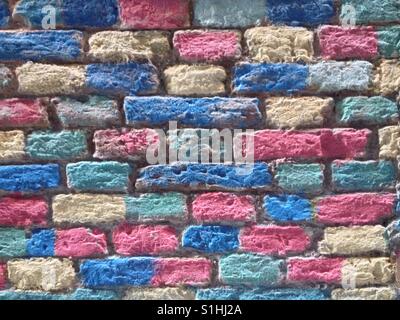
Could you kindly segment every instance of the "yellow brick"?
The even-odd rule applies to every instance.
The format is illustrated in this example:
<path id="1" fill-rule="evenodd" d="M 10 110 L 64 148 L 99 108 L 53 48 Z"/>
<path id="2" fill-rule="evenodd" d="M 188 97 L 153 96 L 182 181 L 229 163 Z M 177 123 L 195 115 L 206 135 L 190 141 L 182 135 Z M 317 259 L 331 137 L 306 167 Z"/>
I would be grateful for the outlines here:
<path id="1" fill-rule="evenodd" d="M 168 68 L 164 73 L 167 91 L 171 95 L 177 95 L 188 96 L 192 95 L 201 96 L 225 94 L 225 87 L 226 73 L 224 68 L 218 66 L 204 65 L 199 66 L 181 65 Z"/>
<path id="2" fill-rule="evenodd" d="M 23 131 L 5 131 L 0 133 L 0 160 L 18 160 L 22 159 L 25 153 L 24 151 L 25 143 L 24 135 Z"/>
<path id="3" fill-rule="evenodd" d="M 38 64 L 29 62 L 16 69 L 16 74 L 18 78 L 19 86 L 18 91 L 23 94 L 27 94 L 41 96 L 47 95 L 70 94 L 76 94 L 82 91 L 85 85 L 85 68 L 82 66 L 60 66 L 56 65 Z"/>
<path id="4" fill-rule="evenodd" d="M 384 60 L 377 69 L 375 80 L 375 85 L 379 92 L 383 94 L 388 95 L 396 93 L 400 90 L 400 63 L 396 60 Z"/>
<path id="5" fill-rule="evenodd" d="M 268 27 L 258 27 L 247 30 L 244 35 L 249 49 L 250 57 L 254 60 L 260 62 L 270 62 L 274 63 L 283 62 L 299 62 L 297 61 L 309 62 L 312 60 L 314 52 L 313 49 L 313 43 L 314 39 L 313 32 L 304 28 L 288 27 L 282 27 L 270 26 Z"/>
<path id="6" fill-rule="evenodd" d="M 392 300 L 396 299 L 396 293 L 395 289 L 386 287 L 382 287 L 378 288 L 373 288 L 351 289 L 336 289 L 332 291 L 332 299 L 335 300 Z"/>
<path id="7" fill-rule="evenodd" d="M 192 290 L 180 288 L 132 288 L 127 291 L 124 297 L 124 300 L 195 300 L 195 294 Z"/>
<path id="8" fill-rule="evenodd" d="M 58 259 L 50 258 L 46 259 L 42 258 L 34 258 L 36 259 L 19 260 L 15 260 L 7 262 L 8 276 L 11 283 L 16 289 L 25 290 L 33 290 L 56 291 L 73 288 L 75 283 L 75 272 L 72 261 L 65 259 Z"/>
<path id="9" fill-rule="evenodd" d="M 123 196 L 103 195 L 81 194 L 71 195 L 58 195 L 53 198 L 53 219 L 55 224 L 69 224 L 76 225 L 89 224 L 93 225 L 102 224 L 109 224 L 118 222 L 124 219 L 125 215 L 125 205 Z"/>
<path id="10" fill-rule="evenodd" d="M 332 113 L 334 105 L 334 101 L 332 98 L 306 97 L 293 98 L 287 97 L 277 97 L 273 98 L 266 99 L 266 112 L 267 124 L 270 128 L 279 129 L 290 129 L 305 128 L 322 127 L 325 121 Z"/>
<path id="11" fill-rule="evenodd" d="M 324 231 L 324 239 L 319 244 L 319 253 L 326 255 L 353 255 L 364 254 L 372 252 L 379 252 L 383 253 L 387 252 L 387 245 L 384 236 L 385 227 L 378 225 L 380 226 L 364 226 L 348 227 L 326 228 Z"/>
<path id="12" fill-rule="evenodd" d="M 395 159 L 399 154 L 400 131 L 400 127 L 396 126 L 389 126 L 379 130 L 379 142 L 380 150 L 379 157 L 385 159 Z"/>
<path id="13" fill-rule="evenodd" d="M 137 59 L 160 59 L 168 56 L 170 52 L 170 46 L 167 33 L 156 31 L 123 32 L 117 31 L 105 31 L 94 34 L 89 40 L 89 44 L 90 48 L 89 52 L 89 56 L 97 60 L 104 62 L 126 62 Z"/>

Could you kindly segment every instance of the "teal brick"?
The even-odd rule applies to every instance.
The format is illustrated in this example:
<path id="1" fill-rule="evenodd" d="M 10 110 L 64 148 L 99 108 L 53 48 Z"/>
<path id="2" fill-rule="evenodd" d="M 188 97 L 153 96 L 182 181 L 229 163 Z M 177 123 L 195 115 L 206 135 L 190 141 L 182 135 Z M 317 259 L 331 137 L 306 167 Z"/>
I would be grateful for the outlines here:
<path id="1" fill-rule="evenodd" d="M 34 159 L 45 160 L 67 160 L 81 158 L 87 155 L 87 142 L 85 133 L 82 131 L 65 131 L 57 132 L 42 131 L 38 132 L 34 132 L 28 136 L 27 141 L 26 151 L 29 156 Z"/>
<path id="2" fill-rule="evenodd" d="M 342 0 L 342 8 L 341 12 L 340 17 L 343 22 L 349 21 L 347 17 L 349 16 L 348 11 L 344 10 L 344 6 L 350 5 L 354 7 L 356 15 L 355 20 L 356 24 L 372 24 L 386 22 L 400 22 L 400 2 L 397 0 Z"/>
<path id="3" fill-rule="evenodd" d="M 251 254 L 235 254 L 221 258 L 219 264 L 219 272 L 221 281 L 226 284 L 231 285 L 248 285 L 252 286 L 257 285 L 261 286 L 264 285 L 275 285 L 280 282 L 282 276 L 280 269 L 282 264 L 282 260 L 275 260 L 272 258 L 264 256 Z"/>
<path id="4" fill-rule="evenodd" d="M 129 176 L 131 173 L 131 168 L 129 164 L 111 161 L 109 162 L 81 162 L 67 165 L 66 169 L 68 182 L 68 186 L 71 188 L 82 191 L 106 191 L 123 192 L 128 190 L 129 184 Z"/>
<path id="5" fill-rule="evenodd" d="M 27 242 L 24 230 L 4 228 L 0 228 L 0 257 L 22 257 L 26 255 L 26 250 Z"/>
<path id="6" fill-rule="evenodd" d="M 386 58 L 398 58 L 400 55 L 400 26 L 393 26 L 389 27 L 380 27 L 377 32 L 378 38 L 378 47 L 380 55 Z"/>
<path id="7" fill-rule="evenodd" d="M 177 193 L 166 193 L 162 194 L 152 193 L 144 194 L 137 197 L 126 197 L 125 200 L 127 213 L 127 217 L 131 219 L 137 219 L 141 221 L 164 220 L 177 220 L 184 219 L 187 214 L 186 198 L 183 194 Z"/>
<path id="8" fill-rule="evenodd" d="M 323 170 L 324 170 L 324 166 L 320 164 L 302 164 L 282 163 L 277 166 L 276 173 L 276 179 L 280 188 L 287 192 L 294 193 L 318 193 L 322 192 L 324 179 Z"/>
<path id="9" fill-rule="evenodd" d="M 332 182 L 333 186 L 336 191 L 344 191 L 348 192 L 359 191 L 379 191 L 394 187 L 396 182 L 396 169 L 394 164 L 389 161 L 368 161 L 364 162 L 356 161 L 335 161 L 332 165 Z"/>
<path id="10" fill-rule="evenodd" d="M 0 291 L 0 300 L 8 301 L 13 300 L 23 300 L 42 301 L 73 300 L 117 300 L 120 296 L 115 292 L 107 290 L 95 290 L 79 288 L 71 294 L 54 294 L 46 292 L 24 291 L 11 291 L 13 290 Z"/>
<path id="11" fill-rule="evenodd" d="M 397 104 L 389 99 L 380 96 L 368 97 L 358 96 L 360 97 L 349 97 L 342 100 L 336 105 L 337 122 L 343 125 L 361 124 L 368 125 L 383 125 L 394 124 L 399 120 L 399 116 Z"/>

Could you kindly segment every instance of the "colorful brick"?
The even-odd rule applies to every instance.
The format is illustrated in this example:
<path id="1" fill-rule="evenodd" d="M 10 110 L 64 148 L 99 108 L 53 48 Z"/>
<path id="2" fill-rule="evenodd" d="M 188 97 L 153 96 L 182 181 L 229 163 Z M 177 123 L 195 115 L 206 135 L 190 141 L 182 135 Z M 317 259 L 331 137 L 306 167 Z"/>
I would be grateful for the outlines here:
<path id="1" fill-rule="evenodd" d="M 31 237 L 27 243 L 27 252 L 29 256 L 36 257 L 47 257 L 54 256 L 55 236 L 55 231 L 51 229 L 39 229 L 33 231 Z"/>
<path id="2" fill-rule="evenodd" d="M 46 127 L 49 125 L 48 116 L 45 106 L 38 100 L 13 98 L 15 99 L 10 99 L 0 100 L 0 128 L 7 128 L 16 127 L 20 128 L 27 127 L 33 128 L 38 127 Z"/>
<path id="3" fill-rule="evenodd" d="M 76 163 L 71 163 L 66 166 L 67 182 L 69 188 L 80 191 L 95 191 L 102 192 L 106 191 L 113 192 L 125 192 L 128 190 L 130 181 L 129 176 L 131 174 L 132 170 L 129 164 L 116 162 L 80 162 Z"/>
<path id="4" fill-rule="evenodd" d="M 25 154 L 24 150 L 25 148 L 25 137 L 23 131 L 16 130 L 12 131 L 0 131 L 0 161 L 9 161 L 22 160 Z"/>
<path id="5" fill-rule="evenodd" d="M 261 94 L 272 93 L 289 94 L 304 91 L 307 87 L 308 71 L 309 67 L 298 64 L 257 64 L 243 63 L 236 66 L 233 71 L 232 89 L 233 93 L 242 94 Z"/>
<path id="6" fill-rule="evenodd" d="M 7 228 L 0 228 L 0 257 L 4 258 L 8 258 L 23 257 L 26 255 L 26 247 L 27 243 L 24 230 L 15 229 Z"/>
<path id="7" fill-rule="evenodd" d="M 336 105 L 336 117 L 338 122 L 342 125 L 354 125 L 358 124 L 369 125 L 381 125 L 397 123 L 399 119 L 399 112 L 396 103 L 384 97 L 378 96 L 371 97 L 358 96 L 354 97 L 349 97 L 340 101 Z"/>
<path id="8" fill-rule="evenodd" d="M 377 91 L 384 95 L 390 95 L 395 93 L 399 91 L 400 87 L 400 82 L 399 78 L 400 74 L 400 63 L 396 60 L 383 60 L 377 68 L 376 73 L 375 82 L 375 86 Z"/>
<path id="9" fill-rule="evenodd" d="M 344 261 L 340 258 L 290 258 L 287 264 L 287 279 L 289 282 L 302 283 L 315 283 L 338 284 L 340 283 L 342 278 L 341 273 Z"/>
<path id="10" fill-rule="evenodd" d="M 170 67 L 164 71 L 165 84 L 168 95 L 193 96 L 191 95 L 200 96 L 206 96 L 221 95 L 225 93 L 225 83 L 227 76 L 225 69 L 219 66 L 207 65 L 194 66 L 188 65 L 179 65 Z"/>
<path id="11" fill-rule="evenodd" d="M 387 27 L 379 27 L 377 31 L 378 39 L 378 47 L 380 55 L 384 57 L 389 59 L 391 58 L 395 58 L 399 57 L 400 49 L 400 28 L 397 26 L 391 26 Z"/>
<path id="12" fill-rule="evenodd" d="M 376 58 L 378 55 L 378 43 L 377 34 L 374 28 L 370 27 L 348 28 L 336 26 L 323 26 L 318 30 L 319 42 L 321 48 L 322 56 L 327 60 L 359 59 L 363 59 L 367 60 Z"/>
<path id="13" fill-rule="evenodd" d="M 264 197 L 264 210 L 266 214 L 266 217 L 276 221 L 283 222 L 289 222 L 310 221 L 313 217 L 313 212 L 312 205 L 311 201 L 305 198 L 300 197 L 296 195 L 283 195 L 271 196 L 273 195 Z"/>
<path id="14" fill-rule="evenodd" d="M 337 191 L 344 191 L 348 192 L 357 191 L 376 191 L 390 189 L 394 187 L 396 179 L 396 169 L 393 163 L 389 161 L 368 161 L 364 162 L 356 161 L 345 161 L 335 160 L 332 165 L 332 182 L 333 188 Z"/>
<path id="15" fill-rule="evenodd" d="M 140 170 L 138 178 L 136 182 L 136 188 L 141 191 L 148 190 L 169 190 L 172 188 L 179 190 L 190 188 L 192 190 L 232 190 L 257 189 L 268 188 L 272 182 L 272 177 L 269 171 L 268 165 L 264 163 L 255 163 L 254 167 L 243 165 L 201 164 L 192 164 L 178 163 L 173 165 L 165 165 L 151 166 Z"/>
<path id="16" fill-rule="evenodd" d="M 276 226 L 272 225 L 270 226 L 258 225 L 251 227 L 247 227 L 241 230 L 240 237 L 240 247 L 243 251 L 263 254 L 284 256 L 288 254 L 298 253 L 302 253 L 309 247 L 311 240 L 310 236 L 302 228 L 293 226 Z"/>
<path id="17" fill-rule="evenodd" d="M 241 33 L 234 31 L 217 31 L 219 30 L 201 31 L 196 30 L 192 31 L 179 31 L 174 34 L 173 42 L 174 47 L 182 61 L 193 63 L 200 62 L 221 62 L 231 60 L 235 60 L 241 57 L 242 50 L 240 42 L 241 42 Z"/>
<path id="18" fill-rule="evenodd" d="M 395 300 L 397 297 L 397 293 L 394 288 L 386 287 L 371 287 L 373 288 L 349 289 L 336 289 L 332 291 L 332 300 L 365 300 L 369 301 L 378 300 Z"/>
<path id="19" fill-rule="evenodd" d="M 282 260 L 275 260 L 269 257 L 249 254 L 235 254 L 220 258 L 219 264 L 219 274 L 221 282 L 228 285 L 266 286 L 277 285 L 281 281 L 282 277 L 280 269 L 282 265 Z"/>
<path id="20" fill-rule="evenodd" d="M 194 25 L 204 27 L 229 28 L 235 27 L 236 28 L 240 28 L 258 24 L 264 20 L 265 16 L 265 11 L 266 9 L 264 0 L 256 0 L 252 1 L 251 5 L 244 3 L 239 0 L 228 0 L 223 3 L 217 0 L 200 0 L 194 2 Z"/>
<path id="21" fill-rule="evenodd" d="M 52 99 L 52 103 L 55 107 L 57 115 L 60 120 L 61 124 L 64 128 L 78 128 L 85 127 L 106 128 L 120 124 L 120 116 L 117 101 L 101 96 L 88 96 L 90 97 L 78 100 L 67 97 L 60 97 Z"/>
<path id="22" fill-rule="evenodd" d="M 282 163 L 277 165 L 275 177 L 279 187 L 282 188 L 285 192 L 296 193 L 320 193 L 323 189 L 324 177 L 323 173 L 324 165 L 318 164 L 308 164 L 286 163 Z"/>
<path id="23" fill-rule="evenodd" d="M 49 208 L 47 201 L 43 198 L 32 198 L 10 197 L 4 197 L 0 199 L 0 226 L 9 227 L 22 227 L 41 226 L 45 226 L 47 223 L 48 210 Z"/>
<path id="24" fill-rule="evenodd" d="M 255 205 L 255 198 L 251 196 L 243 196 L 230 193 L 220 193 L 206 193 L 196 196 L 192 203 L 192 215 L 197 222 L 208 223 L 239 223 L 254 222 L 256 219 L 257 213 Z"/>
<path id="25" fill-rule="evenodd" d="M 76 31 L 61 31 L 42 31 L 20 32 L 0 32 L 0 61 L 33 61 L 37 62 L 44 61 L 50 62 L 54 61 L 59 62 L 66 62 L 79 61 L 83 53 L 83 33 Z"/>
<path id="26" fill-rule="evenodd" d="M 77 288 L 74 292 L 66 294 L 43 292 L 45 291 L 32 291 L 8 290 L 0 292 L 0 300 L 13 301 L 22 301 L 26 300 L 33 301 L 60 301 L 65 300 L 69 301 L 74 300 L 84 301 L 93 300 L 117 300 L 119 297 L 118 293 L 112 291 L 106 290 L 94 290 L 81 288 Z"/>
<path id="27" fill-rule="evenodd" d="M 4 289 L 6 285 L 7 281 L 7 268 L 6 264 L 0 264 L 0 289 Z"/>
<path id="28" fill-rule="evenodd" d="M 127 290 L 124 296 L 123 300 L 162 300 L 182 300 L 186 301 L 195 299 L 195 294 L 193 290 L 182 288 L 132 288 Z"/>
<path id="29" fill-rule="evenodd" d="M 124 104 L 124 108 L 127 124 L 134 126 L 162 126 L 167 125 L 169 121 L 177 121 L 178 125 L 207 128 L 238 128 L 243 129 L 256 127 L 262 124 L 262 116 L 259 107 L 259 100 L 246 98 L 199 98 L 195 99 L 191 98 L 169 97 L 126 97 Z"/>
<path id="30" fill-rule="evenodd" d="M 26 153 L 33 159 L 44 160 L 67 160 L 83 158 L 87 156 L 88 151 L 86 134 L 82 131 L 69 131 L 53 132 L 47 131 L 34 132 L 27 137 Z"/>
<path id="31" fill-rule="evenodd" d="M 191 226 L 185 230 L 182 235 L 182 247 L 206 253 L 225 253 L 235 251 L 239 248 L 239 229 L 234 227 L 222 226 Z"/>
<path id="32" fill-rule="evenodd" d="M 53 189 L 59 187 L 61 182 L 59 165 L 55 164 L 49 164 L 45 165 L 18 165 L 0 166 L 0 190 L 12 192 L 37 192 L 42 190 Z"/>
<path id="33" fill-rule="evenodd" d="M 177 251 L 179 244 L 176 230 L 169 226 L 159 226 L 131 225 L 125 224 L 114 229 L 112 237 L 113 243 L 115 250 L 118 254 L 127 256 L 138 255 L 161 255 L 173 253 Z"/>
<path id="34" fill-rule="evenodd" d="M 333 113 L 334 102 L 332 98 L 308 97 L 295 97 L 297 98 L 289 97 L 271 97 L 266 100 L 266 120 L 268 128 L 279 129 L 296 129 L 305 128 L 322 127 L 328 120 Z"/>
<path id="35" fill-rule="evenodd" d="M 385 127 L 379 130 L 379 157 L 382 159 L 395 159 L 399 154 L 400 127 L 396 126 Z"/>
<path id="36" fill-rule="evenodd" d="M 313 58 L 314 52 L 313 46 L 314 38 L 313 32 L 309 31 L 305 28 L 279 27 L 272 26 L 270 27 L 257 27 L 246 31 L 244 35 L 249 51 L 250 56 L 254 61 L 261 62 L 270 62 L 274 63 L 291 62 L 311 62 Z"/>
<path id="37" fill-rule="evenodd" d="M 184 0 L 161 1 L 159 0 L 119 0 L 120 10 L 120 16 L 123 27 L 137 29 L 175 29 L 188 27 L 190 24 L 189 9 L 189 5 L 188 1 Z"/>

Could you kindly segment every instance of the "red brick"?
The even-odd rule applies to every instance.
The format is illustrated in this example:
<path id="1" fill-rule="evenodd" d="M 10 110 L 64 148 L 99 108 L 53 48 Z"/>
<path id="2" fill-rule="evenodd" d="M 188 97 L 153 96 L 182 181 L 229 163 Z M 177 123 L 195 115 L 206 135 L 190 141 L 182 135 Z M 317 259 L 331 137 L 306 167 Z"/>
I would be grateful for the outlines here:
<path id="1" fill-rule="evenodd" d="M 340 258 L 327 259 L 323 258 L 290 258 L 287 264 L 287 280 L 291 282 L 301 282 L 308 283 L 306 282 L 316 283 L 339 284 L 341 281 L 341 272 L 344 260 Z"/>
<path id="2" fill-rule="evenodd" d="M 39 100 L 27 99 L 21 99 L 16 98 L 10 99 L 0 100 L 0 127 L 4 128 L 27 127 L 47 127 L 49 123 L 46 108 Z"/>
<path id="3" fill-rule="evenodd" d="M 30 227 L 34 225 L 39 226 L 46 226 L 47 222 L 48 205 L 45 199 L 41 198 L 27 198 L 9 197 L 0 198 L 0 226 L 13 227 Z"/>
<path id="4" fill-rule="evenodd" d="M 0 290 L 5 288 L 5 287 L 7 280 L 7 273 L 6 264 L 0 264 Z"/>

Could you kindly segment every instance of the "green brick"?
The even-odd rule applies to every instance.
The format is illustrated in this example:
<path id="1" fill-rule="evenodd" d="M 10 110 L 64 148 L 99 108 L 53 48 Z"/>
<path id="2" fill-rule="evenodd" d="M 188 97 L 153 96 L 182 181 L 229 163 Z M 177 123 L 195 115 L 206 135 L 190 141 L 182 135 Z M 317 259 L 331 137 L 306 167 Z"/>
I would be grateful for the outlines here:
<path id="1" fill-rule="evenodd" d="M 26 255 L 26 248 L 27 242 L 24 230 L 4 228 L 0 228 L 0 257 L 22 257 Z"/>
<path id="2" fill-rule="evenodd" d="M 400 26 L 393 26 L 389 27 L 380 27 L 377 32 L 378 36 L 378 46 L 380 55 L 386 58 L 398 58 L 400 51 Z"/>

